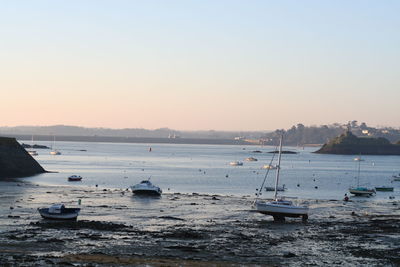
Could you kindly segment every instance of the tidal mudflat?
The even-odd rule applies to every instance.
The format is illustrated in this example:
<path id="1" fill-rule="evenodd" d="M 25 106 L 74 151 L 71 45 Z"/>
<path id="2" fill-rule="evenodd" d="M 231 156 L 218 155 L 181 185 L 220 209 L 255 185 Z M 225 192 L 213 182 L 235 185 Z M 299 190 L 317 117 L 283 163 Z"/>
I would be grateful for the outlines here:
<path id="1" fill-rule="evenodd" d="M 113 189 L 89 187 L 47 186 L 21 181 L 0 182 L 0 261 L 3 266 L 52 266 L 56 265 L 91 266 L 245 266 L 367 266 L 400 265 L 400 203 L 395 199 L 391 201 L 381 201 L 370 198 L 353 198 L 350 203 L 339 200 L 308 200 L 310 214 L 308 222 L 304 223 L 299 219 L 288 219 L 284 224 L 273 222 L 272 218 L 252 211 L 251 206 L 253 198 L 249 196 L 222 196 L 218 195 L 166 193 L 159 198 L 136 197 L 124 189 Z M 37 208 L 47 206 L 52 203 L 62 202 L 69 206 L 77 206 L 81 198 L 81 213 L 77 221 L 69 222 L 47 221 L 38 216 Z"/>

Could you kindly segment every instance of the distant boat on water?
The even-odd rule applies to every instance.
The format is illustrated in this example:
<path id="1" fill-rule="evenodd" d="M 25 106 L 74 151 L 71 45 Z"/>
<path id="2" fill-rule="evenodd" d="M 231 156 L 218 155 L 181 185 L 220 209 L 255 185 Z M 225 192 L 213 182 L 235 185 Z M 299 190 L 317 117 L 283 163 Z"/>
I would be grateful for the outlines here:
<path id="1" fill-rule="evenodd" d="M 252 162 L 250 161 L 257 161 L 259 160 L 253 157 L 249 157 L 245 159 L 247 160 L 246 161 Z"/>
<path id="2" fill-rule="evenodd" d="M 375 187 L 375 190 L 378 191 L 388 192 L 392 192 L 394 191 L 394 187 L 386 186 L 382 186 L 380 187 Z"/>
<path id="3" fill-rule="evenodd" d="M 56 149 L 55 148 L 55 135 L 53 139 L 52 151 L 50 151 L 50 154 L 53 155 L 61 155 L 61 152 Z"/>
<path id="4" fill-rule="evenodd" d="M 274 170 L 278 168 L 278 165 L 266 164 L 265 165 L 264 164 L 262 168 L 264 169 L 267 169 Z"/>
<path id="5" fill-rule="evenodd" d="M 39 154 L 34 150 L 28 150 L 27 152 L 32 156 L 36 156 Z M 32 149 L 34 145 L 33 142 L 33 136 L 32 134 L 31 145 Z"/>
<path id="6" fill-rule="evenodd" d="M 228 163 L 232 166 L 242 166 L 243 164 L 243 162 L 238 161 L 235 161 Z"/>

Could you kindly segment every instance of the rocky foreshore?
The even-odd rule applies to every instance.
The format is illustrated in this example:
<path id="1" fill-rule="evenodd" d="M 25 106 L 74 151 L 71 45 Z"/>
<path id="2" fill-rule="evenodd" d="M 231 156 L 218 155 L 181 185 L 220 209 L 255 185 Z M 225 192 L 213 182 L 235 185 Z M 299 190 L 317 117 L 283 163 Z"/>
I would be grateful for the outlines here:
<path id="1" fill-rule="evenodd" d="M 241 197 L 175 193 L 165 194 L 160 198 L 139 198 L 124 190 L 98 188 L 39 186 L 25 182 L 0 182 L 0 261 L 3 266 L 189 266 L 377 266 L 400 264 L 400 201 L 375 201 L 371 199 L 352 199 L 351 203 L 338 200 L 308 200 L 311 209 L 308 223 L 295 219 L 290 219 L 285 223 L 276 223 L 269 217 L 252 211 L 251 206 L 253 199 L 248 196 Z M 77 221 L 69 222 L 46 221 L 40 218 L 37 208 L 61 201 L 68 206 L 76 206 L 80 198 L 82 211 Z"/>

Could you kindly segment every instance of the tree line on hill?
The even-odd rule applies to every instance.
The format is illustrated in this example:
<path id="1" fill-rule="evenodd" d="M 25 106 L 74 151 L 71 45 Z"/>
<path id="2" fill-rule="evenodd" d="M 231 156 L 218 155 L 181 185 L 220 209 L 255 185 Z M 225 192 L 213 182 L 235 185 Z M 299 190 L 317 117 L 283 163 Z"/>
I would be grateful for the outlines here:
<path id="1" fill-rule="evenodd" d="M 323 144 L 343 133 L 348 130 L 358 137 L 364 137 L 385 138 L 390 142 L 400 144 L 400 130 L 389 127 L 381 128 L 368 127 L 367 124 L 363 122 L 359 124 L 356 120 L 354 120 L 344 124 L 335 123 L 330 125 L 314 126 L 305 126 L 300 123 L 286 130 L 280 129 L 274 131 L 274 132 L 265 134 L 262 138 L 264 144 L 275 145 L 281 134 L 283 131 L 285 138 L 285 144 L 290 145 L 301 146 L 313 144 Z"/>

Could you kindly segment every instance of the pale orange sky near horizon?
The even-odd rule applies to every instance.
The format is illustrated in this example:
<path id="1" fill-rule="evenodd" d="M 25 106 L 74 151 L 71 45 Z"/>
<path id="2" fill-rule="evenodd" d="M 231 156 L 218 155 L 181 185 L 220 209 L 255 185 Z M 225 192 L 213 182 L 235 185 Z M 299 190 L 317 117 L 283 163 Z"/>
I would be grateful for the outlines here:
<path id="1" fill-rule="evenodd" d="M 399 107 L 400 91 L 400 38 L 397 31 L 400 25 L 396 10 L 400 6 L 394 2 L 379 5 L 368 1 L 324 3 L 317 1 L 301 4 L 294 1 L 255 1 L 252 5 L 239 1 L 204 2 L 188 1 L 155 2 L 105 1 L 66 2 L 36 1 L 33 3 L 6 3 L 0 20 L 0 31 L 2 38 L 0 45 L 0 86 L 2 93 L 0 109 L 1 117 L 0 126 L 35 125 L 52 125 L 59 124 L 92 127 L 155 129 L 165 127 L 180 130 L 271 130 L 278 128 L 288 128 L 295 124 L 318 125 L 355 120 L 374 126 L 382 125 L 400 127 Z"/>

